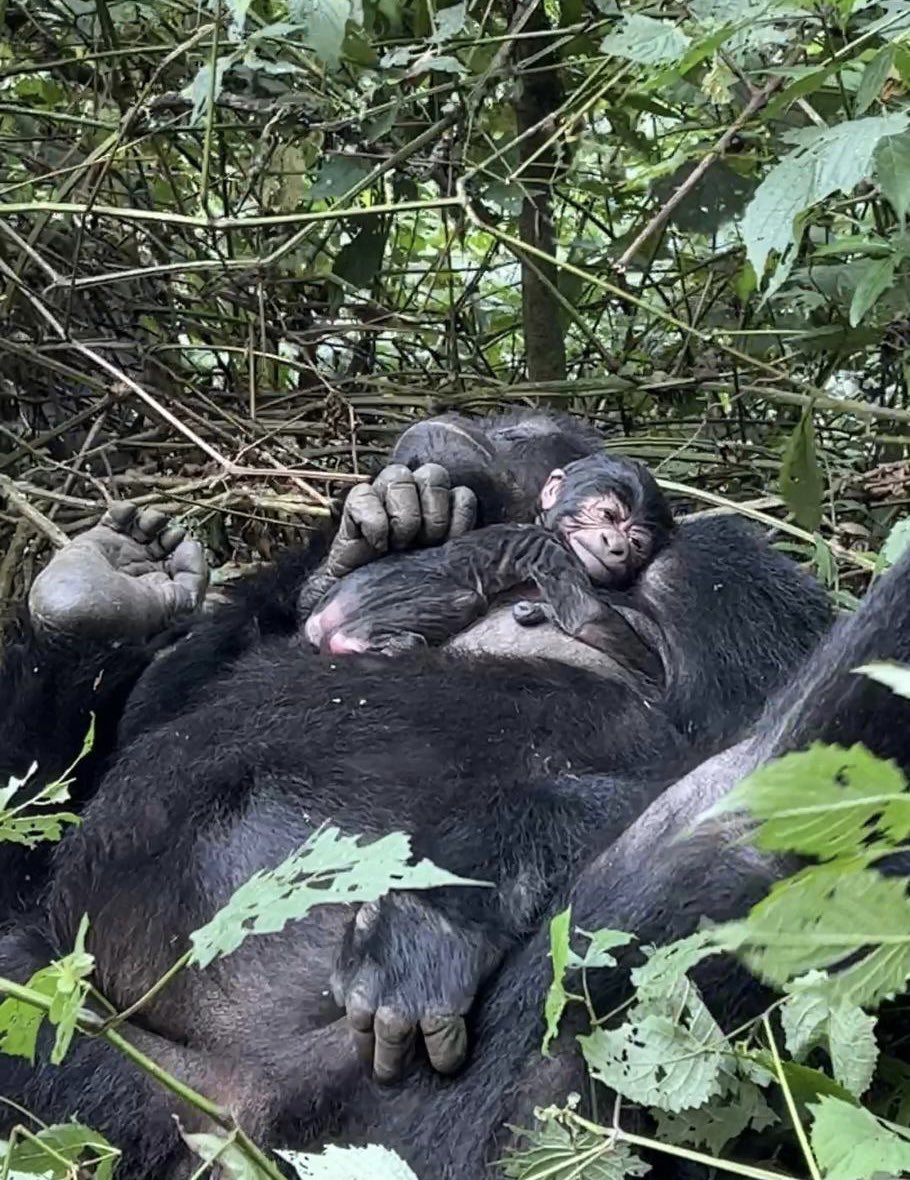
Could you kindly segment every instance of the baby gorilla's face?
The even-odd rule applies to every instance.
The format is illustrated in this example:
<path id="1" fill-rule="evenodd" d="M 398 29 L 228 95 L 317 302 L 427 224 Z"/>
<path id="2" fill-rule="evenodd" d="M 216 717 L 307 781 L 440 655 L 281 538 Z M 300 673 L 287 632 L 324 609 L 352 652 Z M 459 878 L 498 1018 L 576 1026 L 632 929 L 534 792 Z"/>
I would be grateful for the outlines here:
<path id="1" fill-rule="evenodd" d="M 541 520 L 544 526 L 561 536 L 580 561 L 594 584 L 616 588 L 628 585 L 649 561 L 659 547 L 658 536 L 663 537 L 666 526 L 663 497 L 649 476 L 645 477 L 638 463 L 597 454 L 553 471 L 546 481 L 540 497 Z"/>

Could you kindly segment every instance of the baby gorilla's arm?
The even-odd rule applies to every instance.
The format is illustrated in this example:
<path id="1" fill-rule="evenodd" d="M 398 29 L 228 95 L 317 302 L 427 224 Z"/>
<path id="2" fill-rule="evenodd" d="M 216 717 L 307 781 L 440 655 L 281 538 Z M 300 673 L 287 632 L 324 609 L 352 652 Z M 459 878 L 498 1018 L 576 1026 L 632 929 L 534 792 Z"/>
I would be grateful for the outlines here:
<path id="1" fill-rule="evenodd" d="M 392 653 L 420 644 L 439 645 L 458 634 L 488 611 L 496 597 L 532 582 L 547 602 L 554 622 L 569 635 L 604 652 L 634 672 L 654 681 L 660 677 L 660 665 L 656 655 L 622 616 L 598 599 L 580 562 L 551 534 L 535 526 L 494 525 L 424 552 L 395 555 L 353 572 L 325 595 L 305 625 L 306 638 L 317 648 L 336 654 L 372 651 Z"/>

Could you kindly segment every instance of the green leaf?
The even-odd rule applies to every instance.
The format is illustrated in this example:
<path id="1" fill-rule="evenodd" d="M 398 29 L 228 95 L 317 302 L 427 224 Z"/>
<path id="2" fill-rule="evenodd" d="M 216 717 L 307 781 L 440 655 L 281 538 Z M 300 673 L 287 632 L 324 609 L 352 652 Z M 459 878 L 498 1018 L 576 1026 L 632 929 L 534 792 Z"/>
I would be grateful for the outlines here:
<path id="1" fill-rule="evenodd" d="M 207 62 L 200 67 L 192 81 L 182 92 L 182 97 L 190 99 L 193 105 L 189 118 L 190 125 L 194 125 L 207 116 L 211 102 L 217 102 L 222 90 L 224 74 L 234 60 L 234 54 L 221 56 L 216 60 L 214 86 L 211 81 L 212 73 L 210 64 Z"/>
<path id="2" fill-rule="evenodd" d="M 323 164 L 307 195 L 308 200 L 313 202 L 321 200 L 342 198 L 368 175 L 373 168 L 367 160 L 347 154 L 340 154 L 329 157 Z"/>
<path id="3" fill-rule="evenodd" d="M 811 411 L 808 407 L 801 417 L 789 440 L 783 457 L 780 480 L 781 494 L 801 527 L 814 532 L 821 521 L 822 512 L 823 480 L 817 459 L 814 426 Z"/>
<path id="4" fill-rule="evenodd" d="M 877 259 L 866 264 L 862 276 L 854 292 L 849 313 L 850 326 L 857 326 L 883 293 L 893 285 L 898 260 L 892 256 L 882 259 Z"/>
<path id="5" fill-rule="evenodd" d="M 589 939 L 589 944 L 583 956 L 579 956 L 570 950 L 569 955 L 569 966 L 575 968 L 592 969 L 616 966 L 617 961 L 610 951 L 631 942 L 634 936 L 626 932 L 602 929 L 592 933 L 580 930 L 577 932 Z"/>
<path id="6" fill-rule="evenodd" d="M 877 180 L 883 197 L 890 203 L 899 221 L 905 222 L 910 205 L 910 132 L 898 135 L 892 135 L 879 144 L 875 152 L 874 163 L 874 175 Z"/>
<path id="7" fill-rule="evenodd" d="M 46 1126 L 34 1132 L 34 1138 L 18 1141 L 10 1152 L 7 1144 L 0 1142 L 0 1174 L 7 1175 L 3 1170 L 8 1161 L 12 1177 L 18 1175 L 35 1175 L 56 1180 L 68 1180 L 76 1174 L 75 1165 L 79 1164 L 79 1176 L 91 1174 L 94 1180 L 111 1180 L 114 1165 L 120 1154 L 102 1135 L 76 1122 Z"/>
<path id="8" fill-rule="evenodd" d="M 858 667 L 855 671 L 868 677 L 889 688 L 897 694 L 910 699 L 910 670 L 907 666 L 884 662 L 876 662 Z"/>
<path id="9" fill-rule="evenodd" d="M 873 1077 L 878 1057 L 878 1049 L 874 1034 L 875 1020 L 856 1005 L 841 1000 L 832 1003 L 828 991 L 828 979 L 822 973 L 813 971 L 789 985 L 790 994 L 780 1010 L 788 1050 L 794 1058 L 801 1059 L 816 1045 L 822 1045 L 829 1053 L 835 1078 L 841 1086 L 858 1098 L 868 1089 Z"/>
<path id="10" fill-rule="evenodd" d="M 671 22 L 659 20 L 637 13 L 624 14 L 620 30 L 605 37 L 600 46 L 602 52 L 644 65 L 656 65 L 677 62 L 686 54 L 692 40 Z"/>
<path id="11" fill-rule="evenodd" d="M 360 228 L 350 242 L 343 246 L 336 258 L 333 270 L 336 276 L 358 289 L 370 289 L 381 267 L 386 241 L 386 225 L 380 217 L 367 217 L 362 220 Z"/>
<path id="12" fill-rule="evenodd" d="M 801 135 L 797 148 L 784 158 L 766 175 L 745 212 L 742 227 L 748 258 L 758 276 L 763 275 L 768 257 L 774 250 L 783 258 L 801 235 L 801 227 L 797 233 L 797 219 L 813 205 L 836 192 L 850 193 L 871 172 L 873 156 L 882 141 L 906 131 L 910 115 L 901 113 L 850 120 L 819 132 L 813 130 Z"/>
<path id="13" fill-rule="evenodd" d="M 720 1070 L 723 1053 L 728 1053 L 725 1038 L 713 1021 L 698 1034 L 694 1029 L 681 1026 L 668 1017 L 652 1013 L 633 1023 L 627 1023 L 615 1029 L 596 1029 L 590 1034 L 578 1038 L 591 1075 L 632 1102 L 672 1112 L 700 1106 L 719 1093 L 721 1087 Z"/>
<path id="14" fill-rule="evenodd" d="M 416 890 L 453 885 L 482 886 L 486 883 L 462 879 L 424 860 L 413 866 L 407 863 L 411 855 L 409 836 L 393 832 L 371 843 L 360 846 L 358 837 L 342 836 L 336 827 L 321 829 L 275 869 L 259 872 L 237 889 L 228 903 L 205 926 L 191 934 L 192 949 L 190 962 L 203 967 L 238 948 L 250 934 L 276 933 L 288 923 L 304 917 L 314 906 L 373 901 L 393 889 Z"/>
<path id="15" fill-rule="evenodd" d="M 248 11 L 253 0 L 226 0 L 226 7 L 231 19 L 231 30 L 233 39 L 239 39 L 244 30 Z"/>
<path id="16" fill-rule="evenodd" d="M 865 861 L 840 861 L 811 867 L 775 885 L 766 898 L 754 906 L 747 919 L 715 927 L 714 936 L 719 946 L 741 956 L 751 971 L 778 988 L 811 970 L 835 968 L 853 957 L 856 961 L 832 975 L 825 985 L 830 1001 L 843 1000 L 862 1007 L 872 1007 L 904 990 L 910 971 L 910 904 L 903 880 L 884 877 L 865 866 Z"/>
<path id="17" fill-rule="evenodd" d="M 631 980 L 641 998 L 668 995 L 675 989 L 686 973 L 706 958 L 719 952 L 717 947 L 713 944 L 710 930 L 705 930 L 660 948 L 647 947 L 643 949 L 648 958 L 645 964 L 634 969 L 631 973 Z"/>
<path id="18" fill-rule="evenodd" d="M 217 1164 L 214 1174 L 225 1177 L 229 1180 L 271 1180 L 265 1170 L 247 1156 L 236 1144 L 234 1138 L 215 1133 L 182 1133 L 183 1138 L 189 1148 L 207 1164 Z M 207 1172 L 208 1176 L 214 1172 Z"/>
<path id="19" fill-rule="evenodd" d="M 500 1163 L 501 1173 L 512 1180 L 591 1180 L 621 1180 L 625 1177 L 643 1176 L 650 1170 L 649 1165 L 634 1154 L 626 1143 L 614 1140 L 608 1135 L 596 1135 L 559 1121 L 559 1111 L 548 1109 L 536 1114 L 542 1125 L 531 1130 L 523 1129 L 517 1132 L 527 1146 L 508 1148 L 506 1157 Z"/>
<path id="20" fill-rule="evenodd" d="M 328 1146 L 320 1154 L 283 1151 L 276 1152 L 293 1166 L 301 1180 L 395 1180 L 417 1180 L 415 1173 L 397 1154 L 385 1147 L 377 1145 L 369 1145 L 361 1147 L 348 1147 Z"/>
<path id="21" fill-rule="evenodd" d="M 891 529 L 881 549 L 881 555 L 884 566 L 889 567 L 895 564 L 903 554 L 910 546 L 910 516 L 896 522 Z"/>
<path id="22" fill-rule="evenodd" d="M 347 23 L 354 16 L 350 0 L 290 0 L 288 7 L 288 18 L 294 22 L 301 22 L 306 30 L 306 42 L 314 51 L 319 59 L 331 70 L 336 69 L 340 64 Z"/>
<path id="23" fill-rule="evenodd" d="M 900 1176 L 910 1171 L 910 1142 L 898 1128 L 879 1119 L 862 1107 L 850 1105 L 832 1097 L 822 1097 L 817 1104 L 810 1105 L 813 1121 L 810 1139 L 813 1152 L 827 1180 L 868 1180 L 874 1176 Z"/>
<path id="24" fill-rule="evenodd" d="M 570 932 L 571 908 L 567 908 L 553 917 L 549 924 L 550 938 L 550 950 L 549 954 L 553 967 L 553 979 L 546 997 L 544 1011 L 547 1025 L 541 1051 L 544 1056 L 549 1056 L 549 1045 L 557 1034 L 562 1013 L 569 999 L 564 986 L 564 978 L 571 954 L 569 939 Z"/>
<path id="25" fill-rule="evenodd" d="M 704 1147 L 714 1156 L 719 1157 L 727 1143 L 737 1138 L 748 1128 L 761 1132 L 779 1121 L 757 1086 L 745 1080 L 736 1079 L 726 1092 L 713 1100 L 709 1105 L 673 1113 L 659 1110 L 654 1112 L 657 1124 L 657 1138 L 681 1145 L 688 1145 L 698 1148 Z"/>
<path id="26" fill-rule="evenodd" d="M 755 770 L 703 814 L 706 820 L 728 812 L 747 811 L 761 822 L 749 838 L 763 850 L 792 852 L 825 859 L 862 852 L 872 841 L 892 846 L 910 837 L 910 799 L 903 774 L 894 763 L 879 759 L 861 744 L 846 748 L 814 742 L 807 750 L 787 754 Z"/>
<path id="27" fill-rule="evenodd" d="M 886 45 L 879 50 L 865 66 L 855 98 L 855 114 L 862 116 L 878 98 L 894 63 L 895 49 L 894 45 Z"/>

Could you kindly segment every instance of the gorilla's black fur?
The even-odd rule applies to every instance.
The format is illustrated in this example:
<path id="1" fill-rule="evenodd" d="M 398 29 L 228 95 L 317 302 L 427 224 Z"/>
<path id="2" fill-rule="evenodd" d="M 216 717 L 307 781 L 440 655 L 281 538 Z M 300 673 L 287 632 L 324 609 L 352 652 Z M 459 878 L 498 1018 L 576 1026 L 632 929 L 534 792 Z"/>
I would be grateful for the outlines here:
<path id="1" fill-rule="evenodd" d="M 334 1128 L 350 1138 L 373 1130 L 433 1176 L 474 1180 L 516 1093 L 545 1101 L 549 1072 L 565 1069 L 533 1058 L 547 973 L 541 924 L 590 856 L 608 849 L 575 886 L 580 922 L 678 933 L 701 913 L 737 912 L 765 874 L 742 851 L 705 853 L 696 866 L 663 846 L 672 818 L 659 795 L 697 763 L 738 737 L 811 650 L 830 619 L 822 589 L 736 517 L 684 521 L 674 542 L 646 571 L 641 590 L 661 634 L 669 687 L 656 706 L 617 684 L 557 663 L 471 658 L 433 651 L 397 664 L 370 658 L 326 661 L 291 646 L 298 588 L 322 555 L 319 546 L 232 590 L 229 603 L 174 642 L 101 651 L 54 648 L 21 626 L 0 678 L 0 769 L 21 773 L 34 757 L 50 773 L 71 761 L 92 708 L 107 720 L 96 761 L 80 782 L 85 821 L 58 846 L 42 921 L 21 923 L 0 945 L 0 973 L 23 981 L 52 954 L 69 950 L 82 913 L 89 912 L 99 987 L 121 1008 L 136 1000 L 179 957 L 187 938 L 257 869 L 274 865 L 326 818 L 350 832 L 410 831 L 416 851 L 457 872 L 497 882 L 498 890 L 449 890 L 385 899 L 365 949 L 389 1002 L 411 1020 L 428 1010 L 451 1011 L 485 984 L 475 1015 L 475 1060 L 459 1081 L 428 1078 L 384 1095 L 359 1077 L 344 1030 L 324 992 L 347 915 L 328 908 L 276 935 L 257 937 L 204 972 L 185 971 L 141 1012 L 128 1035 L 166 1067 L 238 1113 L 245 1128 L 267 1138 L 292 1131 L 302 1142 Z M 76 1113 L 125 1149 L 128 1178 L 161 1178 L 180 1151 L 172 1101 L 102 1043 L 81 1040 L 60 1070 L 0 1058 L 0 1091 L 48 1120 Z M 621 833 L 656 798 L 657 820 L 645 818 L 646 850 L 623 862 Z M 881 611 L 872 605 L 859 620 L 881 642 Z M 491 984 L 488 975 L 503 953 L 509 958 Z M 110 724 L 122 707 L 116 739 Z"/>

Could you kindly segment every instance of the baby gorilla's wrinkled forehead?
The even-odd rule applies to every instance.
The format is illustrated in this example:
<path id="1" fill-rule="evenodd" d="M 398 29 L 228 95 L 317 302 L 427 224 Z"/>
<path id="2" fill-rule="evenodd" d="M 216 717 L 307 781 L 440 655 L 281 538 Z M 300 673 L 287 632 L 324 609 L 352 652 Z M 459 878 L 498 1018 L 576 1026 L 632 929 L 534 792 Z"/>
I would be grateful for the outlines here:
<path id="1" fill-rule="evenodd" d="M 673 519 L 668 503 L 650 472 L 644 464 L 624 457 L 598 453 L 570 463 L 562 471 L 557 502 L 554 506 L 560 515 L 572 512 L 594 500 L 601 501 L 615 508 L 621 507 L 622 515 L 636 519 L 657 529 L 669 531 L 673 526 Z"/>

